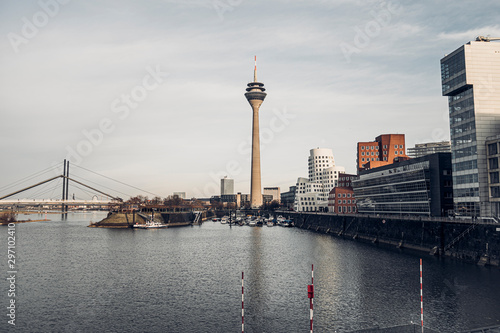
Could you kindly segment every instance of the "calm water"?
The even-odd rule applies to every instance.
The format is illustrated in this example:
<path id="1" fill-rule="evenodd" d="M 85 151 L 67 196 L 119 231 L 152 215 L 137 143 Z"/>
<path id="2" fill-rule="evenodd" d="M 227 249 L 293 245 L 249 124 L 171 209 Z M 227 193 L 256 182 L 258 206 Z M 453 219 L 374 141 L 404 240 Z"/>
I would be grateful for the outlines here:
<path id="1" fill-rule="evenodd" d="M 102 219 L 103 213 L 70 213 L 67 221 L 60 221 L 60 215 L 48 215 L 54 222 L 35 222 L 16 225 L 17 278 L 16 283 L 16 330 L 26 332 L 238 332 L 241 328 L 241 272 L 245 271 L 245 332 L 309 332 L 309 301 L 307 297 L 307 286 L 311 281 L 311 263 L 315 268 L 315 332 L 344 332 L 377 326 L 392 326 L 420 320 L 419 256 L 387 250 L 294 228 L 270 227 L 234 227 L 208 222 L 201 226 L 156 230 L 122 230 L 87 228 L 88 222 Z M 424 320 L 427 326 L 446 332 L 454 332 L 469 328 L 500 324 L 500 269 L 487 268 L 424 256 Z M 0 331 L 7 330 L 8 284 L 2 278 L 0 298 L 5 314 L 1 316 Z M 7 227 L 0 227 L 0 237 L 7 242 Z M 7 257 L 4 249 L 3 275 L 7 276 Z"/>

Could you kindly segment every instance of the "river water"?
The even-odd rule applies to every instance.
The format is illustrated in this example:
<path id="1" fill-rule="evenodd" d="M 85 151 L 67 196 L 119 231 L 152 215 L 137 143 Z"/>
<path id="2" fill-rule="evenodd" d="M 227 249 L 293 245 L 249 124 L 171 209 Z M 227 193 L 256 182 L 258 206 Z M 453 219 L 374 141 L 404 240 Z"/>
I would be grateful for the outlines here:
<path id="1" fill-rule="evenodd" d="M 245 272 L 245 332 L 307 332 L 309 328 L 309 301 L 307 297 L 307 285 L 311 283 L 311 264 L 314 264 L 314 326 L 316 332 L 346 332 L 378 326 L 385 327 L 420 322 L 420 294 L 419 255 L 341 239 L 296 228 L 232 226 L 207 221 L 201 226 L 154 230 L 110 229 L 87 228 L 88 222 L 101 220 L 106 213 L 89 212 L 85 213 L 70 213 L 64 222 L 60 215 L 48 214 L 50 221 L 15 224 L 16 277 L 15 284 L 15 329 L 24 332 L 239 332 L 241 328 L 241 271 Z M 425 326 L 444 332 L 453 332 L 490 325 L 500 325 L 500 269 L 488 268 L 423 255 L 423 290 Z M 12 297 L 8 297 L 9 283 L 2 278 L 0 297 L 5 314 L 1 316 L 0 332 L 10 327 L 7 307 Z M 6 246 L 4 246 L 3 275 L 8 278 Z M 7 226 L 1 226 L 0 237 L 7 243 Z"/>

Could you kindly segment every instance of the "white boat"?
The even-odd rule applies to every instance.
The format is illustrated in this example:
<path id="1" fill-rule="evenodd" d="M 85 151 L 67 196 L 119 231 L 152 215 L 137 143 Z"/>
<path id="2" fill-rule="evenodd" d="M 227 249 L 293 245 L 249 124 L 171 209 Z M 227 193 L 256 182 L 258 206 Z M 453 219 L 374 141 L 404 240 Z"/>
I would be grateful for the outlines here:
<path id="1" fill-rule="evenodd" d="M 273 227 L 274 225 L 274 224 L 270 219 L 267 223 L 268 228 L 269 227 Z"/>
<path id="2" fill-rule="evenodd" d="M 136 223 L 136 224 L 132 226 L 135 228 L 143 229 L 158 228 L 165 228 L 169 227 L 165 224 L 159 222 L 153 221 L 148 221 L 144 224 L 140 224 Z"/>
<path id="3" fill-rule="evenodd" d="M 255 227 L 257 223 L 256 222 L 255 220 L 251 220 L 248 224 L 249 226 L 254 227 Z"/>

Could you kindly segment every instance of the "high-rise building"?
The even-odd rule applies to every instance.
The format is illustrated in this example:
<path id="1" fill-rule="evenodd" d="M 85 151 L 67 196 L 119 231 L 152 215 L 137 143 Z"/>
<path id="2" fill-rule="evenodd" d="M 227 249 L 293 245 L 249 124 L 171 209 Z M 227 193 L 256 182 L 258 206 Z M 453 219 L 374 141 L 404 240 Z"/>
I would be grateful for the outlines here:
<path id="1" fill-rule="evenodd" d="M 432 154 L 438 152 L 451 152 L 451 141 L 442 141 L 440 142 L 435 142 L 415 144 L 414 148 L 408 148 L 407 153 L 409 157 L 414 158 Z"/>
<path id="2" fill-rule="evenodd" d="M 259 109 L 267 94 L 264 91 L 266 90 L 263 83 L 257 81 L 256 56 L 255 58 L 254 77 L 254 81 L 247 84 L 245 96 L 252 108 L 253 113 L 252 130 L 252 146 L 251 169 L 251 184 L 250 199 L 252 208 L 257 208 L 263 205 L 261 182 L 261 174 L 260 151 L 259 124 Z"/>
<path id="3" fill-rule="evenodd" d="M 488 177 L 485 138 L 494 136 L 500 133 L 500 68 L 500 43 L 490 42 L 489 38 L 479 37 L 474 41 L 468 42 L 441 59 L 442 96 L 448 96 L 450 123 L 450 131 L 452 152 L 454 209 L 456 214 L 487 217 L 492 214 L 489 196 Z"/>
<path id="4" fill-rule="evenodd" d="M 224 195 L 230 195 L 234 194 L 234 180 L 232 179 L 227 178 L 227 176 L 225 176 L 225 177 L 221 179 L 221 197 Z"/>
<path id="5" fill-rule="evenodd" d="M 339 166 L 335 166 L 333 154 L 331 149 L 317 148 L 310 150 L 310 155 L 308 158 L 309 178 L 298 177 L 296 188 L 296 192 L 294 206 L 294 210 L 299 211 L 328 211 L 328 199 L 329 193 L 337 184 L 338 180 L 338 176 L 341 172 L 345 172 L 344 167 Z"/>
<path id="6" fill-rule="evenodd" d="M 365 169 L 369 169 L 393 163 L 395 161 L 399 161 L 408 159 L 405 148 L 405 134 L 383 134 L 376 137 L 375 141 L 367 142 L 357 142 L 357 166 L 358 172 Z"/>

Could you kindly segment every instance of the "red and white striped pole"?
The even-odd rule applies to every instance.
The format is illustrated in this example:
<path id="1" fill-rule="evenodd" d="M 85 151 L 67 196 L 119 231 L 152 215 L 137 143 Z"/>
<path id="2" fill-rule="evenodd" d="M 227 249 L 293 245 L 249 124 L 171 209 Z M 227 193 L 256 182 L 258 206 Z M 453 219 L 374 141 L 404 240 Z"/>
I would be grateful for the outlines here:
<path id="1" fill-rule="evenodd" d="M 420 295 L 421 313 L 421 325 L 422 333 L 424 332 L 423 317 L 423 299 L 422 282 L 422 259 L 420 259 Z"/>
<path id="2" fill-rule="evenodd" d="M 244 272 L 242 272 L 242 333 L 244 333 Z"/>
<path id="3" fill-rule="evenodd" d="M 310 333 L 313 333 L 313 308 L 314 288 L 314 267 L 312 264 L 312 273 L 311 278 L 312 276 L 312 281 L 311 285 L 308 285 L 308 297 L 310 300 Z"/>

